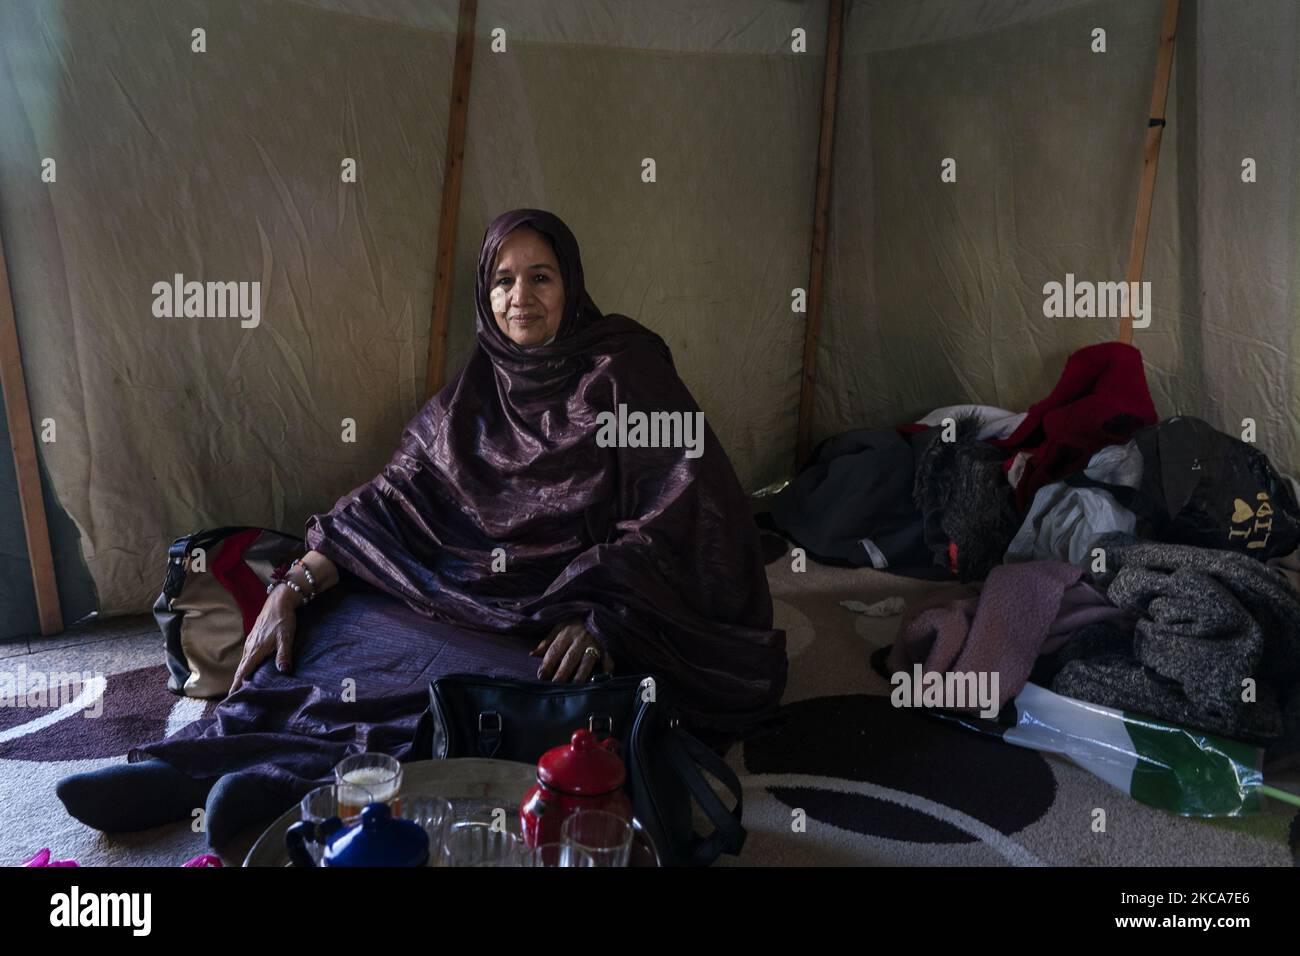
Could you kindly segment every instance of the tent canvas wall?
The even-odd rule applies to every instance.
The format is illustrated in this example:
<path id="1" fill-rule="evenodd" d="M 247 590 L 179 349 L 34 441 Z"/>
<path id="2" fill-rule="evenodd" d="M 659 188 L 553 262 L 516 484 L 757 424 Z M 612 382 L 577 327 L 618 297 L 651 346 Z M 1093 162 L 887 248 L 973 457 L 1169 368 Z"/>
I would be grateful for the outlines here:
<path id="1" fill-rule="evenodd" d="M 457 3 L 366 0 L 120 0 L 20 0 L 0 6 L 0 218 L 34 421 L 55 423 L 57 440 L 40 443 L 65 618 L 144 611 L 157 595 L 167 542 L 198 527 L 243 523 L 299 531 L 305 518 L 378 471 L 423 395 L 438 214 L 450 104 Z M 1044 319 L 1042 285 L 1055 279 L 1122 279 L 1137 188 L 1161 6 L 1159 0 L 852 0 L 845 4 L 813 441 L 852 427 L 906 421 L 939 405 L 970 401 L 1021 409 L 1047 392 L 1071 349 L 1114 336 L 1115 321 Z M 472 266 L 485 222 L 511 206 L 541 206 L 562 215 L 578 235 L 594 300 L 658 331 L 750 491 L 788 478 L 793 467 L 805 316 L 792 309 L 794 289 L 807 289 L 827 22 L 826 2 L 553 1 L 479 3 L 446 366 L 454 371 L 473 348 Z M 1260 445 L 1284 471 L 1300 471 L 1300 421 L 1290 397 L 1300 380 L 1298 125 L 1300 11 L 1285 0 L 1222 4 L 1184 0 L 1146 266 L 1155 301 L 1150 327 L 1136 332 L 1160 414 L 1193 413 L 1234 434 L 1253 417 Z M 179 274 L 187 280 L 260 282 L 260 320 L 155 318 L 152 287 Z M 8 459 L 0 464 L 0 623 L 12 633 L 36 628 Z M 957 182 L 939 181 L 943 158 L 957 159 Z M 1092 30 L 1106 29 L 1106 52 L 1091 51 Z M 357 161 L 356 183 L 340 177 L 346 158 Z M 193 52 L 193 29 L 205 30 L 206 53 Z M 1244 159 L 1255 160 L 1257 181 L 1242 182 Z"/>
<path id="2" fill-rule="evenodd" d="M 1094 280 L 1122 280 L 1137 191 L 1161 11 L 1159 2 L 931 3 L 849 5 L 836 150 L 828 298 L 819 365 L 815 431 L 822 436 L 867 422 L 899 422 L 928 408 L 970 400 L 1019 409 L 1049 392 L 1069 350 L 1115 336 L 1113 319 L 1045 319 L 1042 286 L 1070 274 Z M 1150 327 L 1134 332 L 1160 414 L 1193 413 L 1236 435 L 1245 417 L 1256 419 L 1260 446 L 1287 472 L 1300 468 L 1300 422 L 1293 396 L 1300 383 L 1300 306 L 1294 280 L 1300 243 L 1300 131 L 1296 114 L 1300 12 L 1293 3 L 1183 3 L 1146 259 L 1154 306 Z M 939 157 L 958 157 L 958 179 L 944 188 L 938 184 Z M 1106 30 L 1107 52 L 1094 54 L 1086 40 L 1098 26 Z M 1242 163 L 1248 157 L 1267 174 L 1245 184 Z"/>

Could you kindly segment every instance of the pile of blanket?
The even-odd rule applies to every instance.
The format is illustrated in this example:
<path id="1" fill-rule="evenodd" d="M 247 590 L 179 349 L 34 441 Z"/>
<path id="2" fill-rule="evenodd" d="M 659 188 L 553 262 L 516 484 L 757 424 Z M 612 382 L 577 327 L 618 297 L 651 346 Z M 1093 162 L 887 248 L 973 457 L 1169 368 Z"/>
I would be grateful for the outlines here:
<path id="1" fill-rule="evenodd" d="M 1055 389 L 1021 415 L 988 406 L 949 406 L 936 409 L 917 422 L 890 429 L 851 432 L 820 443 L 809 466 L 774 499 L 770 515 L 775 526 L 819 559 L 910 573 L 928 556 L 964 581 L 981 580 L 998 564 L 1022 525 L 1027 504 L 1039 489 L 1085 467 L 1094 451 L 1127 439 L 1158 419 L 1145 380 L 1140 351 L 1129 345 L 1111 342 L 1087 347 L 1072 354 Z"/>
<path id="2" fill-rule="evenodd" d="M 1128 633 L 1104 622 L 1081 628 L 1059 653 L 1061 665 L 1052 688 L 1064 695 L 1153 716 L 1234 737 L 1266 741 L 1284 736 L 1283 708 L 1300 704 L 1300 696 L 1293 693 L 1300 682 L 1300 600 L 1288 581 L 1262 563 L 1242 553 L 1184 545 L 1144 542 L 1127 535 L 1110 535 L 1098 541 L 1106 554 L 1107 571 L 1099 576 L 1111 604 L 1136 616 L 1136 626 Z"/>
<path id="3" fill-rule="evenodd" d="M 1300 487 L 1277 471 L 1262 451 L 1187 415 L 1158 421 L 1137 348 L 1106 342 L 1074 352 L 1051 394 L 1022 414 L 984 406 L 946 406 L 896 428 L 851 433 L 821 443 L 810 466 L 775 499 L 772 523 L 818 558 L 910 574 L 929 564 L 969 584 L 964 593 L 907 607 L 887 669 L 999 674 L 998 704 L 1007 705 L 1031 679 L 1065 696 L 1300 755 Z"/>

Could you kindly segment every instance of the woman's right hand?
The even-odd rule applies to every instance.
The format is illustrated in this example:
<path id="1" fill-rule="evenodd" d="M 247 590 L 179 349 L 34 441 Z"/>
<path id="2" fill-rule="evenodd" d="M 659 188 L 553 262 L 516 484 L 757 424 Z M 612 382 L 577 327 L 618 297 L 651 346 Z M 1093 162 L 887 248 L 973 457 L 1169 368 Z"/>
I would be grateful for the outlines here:
<path id="1" fill-rule="evenodd" d="M 234 677 L 229 693 L 233 694 L 268 656 L 275 652 L 277 668 L 282 672 L 288 672 L 292 665 L 292 644 L 296 629 L 296 609 L 300 600 L 294 592 L 285 585 L 280 585 L 269 594 L 252 628 L 246 637 L 242 657 Z"/>

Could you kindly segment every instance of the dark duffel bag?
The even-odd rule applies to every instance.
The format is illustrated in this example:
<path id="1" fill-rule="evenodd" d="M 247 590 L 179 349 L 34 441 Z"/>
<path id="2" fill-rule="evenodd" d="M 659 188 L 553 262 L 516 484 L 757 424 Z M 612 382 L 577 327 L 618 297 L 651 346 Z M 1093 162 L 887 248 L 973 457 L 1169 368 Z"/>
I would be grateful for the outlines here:
<path id="1" fill-rule="evenodd" d="M 1240 551 L 1263 561 L 1292 553 L 1300 544 L 1300 507 L 1290 485 L 1259 448 L 1219 431 L 1199 418 L 1178 415 L 1135 433 L 1133 440 L 1143 459 L 1142 482 L 1136 489 L 1094 481 L 1081 471 L 1065 479 L 1069 485 L 1102 488 L 1138 516 L 1138 537 L 1215 549 Z"/>

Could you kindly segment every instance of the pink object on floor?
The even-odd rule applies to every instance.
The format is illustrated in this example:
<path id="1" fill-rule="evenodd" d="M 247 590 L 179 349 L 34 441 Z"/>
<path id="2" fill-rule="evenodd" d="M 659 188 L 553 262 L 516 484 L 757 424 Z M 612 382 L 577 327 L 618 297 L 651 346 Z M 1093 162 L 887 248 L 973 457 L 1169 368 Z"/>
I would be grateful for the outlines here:
<path id="1" fill-rule="evenodd" d="M 1127 616 L 1092 585 L 1083 581 L 1081 567 L 1053 560 L 994 566 L 977 596 L 951 598 L 942 596 L 915 605 L 905 613 L 887 662 L 890 672 L 910 672 L 919 664 L 923 672 L 997 674 L 998 707 L 1003 707 L 1024 688 L 1038 655 L 1057 651 L 1083 626 L 1104 621 L 1123 628 Z"/>
<path id="2" fill-rule="evenodd" d="M 79 865 L 76 861 L 72 860 L 51 861 L 51 852 L 49 848 L 43 848 L 21 865 L 24 867 L 78 867 Z"/>
<path id="3" fill-rule="evenodd" d="M 219 857 L 214 854 L 203 854 L 193 858 L 182 865 L 184 867 L 196 867 L 200 868 L 215 867 L 219 868 L 223 865 Z"/>

